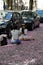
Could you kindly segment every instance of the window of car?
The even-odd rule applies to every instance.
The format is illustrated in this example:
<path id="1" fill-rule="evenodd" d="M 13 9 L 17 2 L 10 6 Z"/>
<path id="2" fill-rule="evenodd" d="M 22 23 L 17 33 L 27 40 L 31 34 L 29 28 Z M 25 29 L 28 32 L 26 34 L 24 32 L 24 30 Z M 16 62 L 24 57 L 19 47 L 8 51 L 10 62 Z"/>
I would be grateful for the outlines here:
<path id="1" fill-rule="evenodd" d="M 13 14 L 13 18 L 15 19 L 19 19 L 20 18 L 20 14 L 16 12 Z"/>
<path id="2" fill-rule="evenodd" d="M 16 13 L 13 13 L 13 17 L 16 17 Z"/>
<path id="3" fill-rule="evenodd" d="M 9 11 L 5 17 L 6 20 L 10 20 L 12 16 L 12 13 L 10 12 Z"/>
<path id="4" fill-rule="evenodd" d="M 31 11 L 25 11 L 20 14 L 24 17 L 29 17 L 33 16 Z"/>
<path id="5" fill-rule="evenodd" d="M 17 15 L 18 19 L 20 16 L 20 14 L 18 12 Z"/>
<path id="6" fill-rule="evenodd" d="M 21 12 L 21 14 L 23 17 L 28 15 L 28 12 L 24 11 L 26 12 Z"/>

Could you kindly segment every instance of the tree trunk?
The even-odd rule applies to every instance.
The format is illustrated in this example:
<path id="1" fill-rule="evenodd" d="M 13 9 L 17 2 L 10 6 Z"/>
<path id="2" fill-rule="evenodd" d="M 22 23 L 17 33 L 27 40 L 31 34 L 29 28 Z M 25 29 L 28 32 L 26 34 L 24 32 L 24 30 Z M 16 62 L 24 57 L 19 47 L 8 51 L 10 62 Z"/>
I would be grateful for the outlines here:
<path id="1" fill-rule="evenodd" d="M 12 9 L 12 0 L 11 1 L 11 11 Z"/>
<path id="2" fill-rule="evenodd" d="M 12 11 L 12 0 L 7 0 L 8 8 L 9 10 L 9 6 Z"/>
<path id="3" fill-rule="evenodd" d="M 30 0 L 29 5 L 29 10 L 32 10 L 33 8 L 33 0 Z"/>

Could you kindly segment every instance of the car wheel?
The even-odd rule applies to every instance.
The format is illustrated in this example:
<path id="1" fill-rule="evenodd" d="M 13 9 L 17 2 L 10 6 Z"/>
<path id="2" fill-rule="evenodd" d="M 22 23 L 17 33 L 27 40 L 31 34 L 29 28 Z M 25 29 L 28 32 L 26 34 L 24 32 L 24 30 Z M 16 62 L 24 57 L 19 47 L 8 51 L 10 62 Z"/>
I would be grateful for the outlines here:
<path id="1" fill-rule="evenodd" d="M 34 28 L 34 22 L 31 27 L 31 30 L 35 29 Z"/>

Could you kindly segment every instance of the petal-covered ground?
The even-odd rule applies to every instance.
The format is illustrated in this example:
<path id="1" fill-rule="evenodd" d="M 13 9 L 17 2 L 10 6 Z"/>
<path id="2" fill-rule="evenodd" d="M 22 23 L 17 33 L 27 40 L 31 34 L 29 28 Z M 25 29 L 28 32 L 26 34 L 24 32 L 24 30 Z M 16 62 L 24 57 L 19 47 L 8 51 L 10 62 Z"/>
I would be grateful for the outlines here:
<path id="1" fill-rule="evenodd" d="M 22 43 L 20 45 L 12 44 L 9 43 L 7 46 L 3 46 L 1 47 L 0 45 L 0 65 L 43 65 L 43 24 L 40 24 L 40 27 L 33 30 L 34 31 L 29 31 L 28 34 L 29 38 L 34 38 L 34 40 L 24 41 L 22 41 Z"/>

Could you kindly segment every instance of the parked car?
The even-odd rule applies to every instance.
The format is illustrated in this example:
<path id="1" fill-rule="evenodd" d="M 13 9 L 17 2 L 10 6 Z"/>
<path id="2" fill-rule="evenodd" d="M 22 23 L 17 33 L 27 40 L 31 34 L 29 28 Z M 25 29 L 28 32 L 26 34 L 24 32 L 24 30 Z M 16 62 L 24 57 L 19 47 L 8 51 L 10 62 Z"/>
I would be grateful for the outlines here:
<path id="1" fill-rule="evenodd" d="M 35 26 L 36 28 L 36 26 L 39 27 L 40 21 L 39 23 L 39 18 L 37 13 L 32 11 L 25 10 L 21 12 L 22 17 L 26 26 L 27 29 L 29 30 L 33 30 Z"/>
<path id="2" fill-rule="evenodd" d="M 1 30 L 0 34 L 5 33 L 5 32 L 9 32 L 12 27 L 12 24 L 15 28 L 15 26 L 19 26 L 17 27 L 18 29 L 23 22 L 22 18 L 20 14 L 21 13 L 15 12 L 8 12 L 4 19 L 1 21 L 0 22 L 0 32 Z M 9 34 L 10 33 L 8 33 L 8 34 Z"/>
<path id="3" fill-rule="evenodd" d="M 40 18 L 40 23 L 43 23 L 43 10 L 36 10 L 36 11 L 38 14 Z"/>

